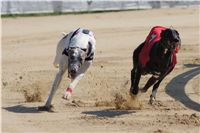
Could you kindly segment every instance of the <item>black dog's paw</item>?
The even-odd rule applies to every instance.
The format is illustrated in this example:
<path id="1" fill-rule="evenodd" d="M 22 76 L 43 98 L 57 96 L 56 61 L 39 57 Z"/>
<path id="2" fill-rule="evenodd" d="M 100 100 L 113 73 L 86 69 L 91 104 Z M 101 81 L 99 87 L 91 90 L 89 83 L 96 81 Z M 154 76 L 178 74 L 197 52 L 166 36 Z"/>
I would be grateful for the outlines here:
<path id="1" fill-rule="evenodd" d="M 139 91 L 139 87 L 138 89 L 133 89 L 131 86 L 130 93 L 130 94 L 135 95 L 137 95 Z"/>
<path id="2" fill-rule="evenodd" d="M 49 107 L 45 106 L 40 106 L 36 109 L 39 111 L 44 111 L 51 112 L 55 112 L 54 109 L 54 108 L 51 104 Z"/>

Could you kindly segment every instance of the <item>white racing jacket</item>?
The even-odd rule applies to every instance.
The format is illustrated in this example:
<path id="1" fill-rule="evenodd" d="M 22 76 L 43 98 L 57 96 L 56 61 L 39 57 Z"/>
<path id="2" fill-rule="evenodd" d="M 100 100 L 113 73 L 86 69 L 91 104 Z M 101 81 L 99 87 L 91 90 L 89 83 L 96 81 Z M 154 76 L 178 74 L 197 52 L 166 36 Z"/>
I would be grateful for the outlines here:
<path id="1" fill-rule="evenodd" d="M 86 56 L 86 61 L 88 61 L 93 60 L 95 52 L 96 41 L 94 35 L 92 31 L 86 29 L 80 28 L 78 28 L 78 29 L 69 33 L 62 38 L 59 42 L 57 46 L 56 56 L 54 62 L 54 66 L 56 66 L 57 67 L 59 63 L 63 53 L 64 55 L 66 50 L 67 51 L 69 48 L 78 47 L 82 49 L 88 49 L 87 58 Z"/>

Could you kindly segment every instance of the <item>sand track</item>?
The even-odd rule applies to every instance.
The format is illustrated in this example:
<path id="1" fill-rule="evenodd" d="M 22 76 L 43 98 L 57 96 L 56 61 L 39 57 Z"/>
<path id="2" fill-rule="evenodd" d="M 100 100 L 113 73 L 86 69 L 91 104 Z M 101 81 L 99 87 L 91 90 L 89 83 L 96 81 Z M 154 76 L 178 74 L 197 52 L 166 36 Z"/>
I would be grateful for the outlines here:
<path id="1" fill-rule="evenodd" d="M 3 132 L 11 132 L 15 133 L 30 132 L 149 132 L 157 133 L 185 132 L 198 133 L 200 130 L 200 94 L 199 75 L 200 71 L 199 67 L 200 61 L 199 55 L 200 51 L 199 32 L 199 25 L 198 21 L 199 15 L 199 8 L 195 7 L 191 8 L 179 8 L 148 10 L 110 13 L 71 15 L 39 17 L 2 18 L 2 124 Z M 182 40 L 182 48 L 178 55 L 178 64 L 173 72 L 162 82 L 158 91 L 157 102 L 152 106 L 148 104 L 149 97 L 151 90 L 144 94 L 139 94 L 137 100 L 129 103 L 139 107 L 129 110 L 125 110 L 130 108 L 126 106 L 116 110 L 116 94 L 118 94 L 117 100 L 122 99 L 128 100 L 128 93 L 130 85 L 130 73 L 132 66 L 131 58 L 133 49 L 137 47 L 145 38 L 149 31 L 154 25 L 172 26 L 180 32 Z M 56 44 L 61 36 L 61 32 L 67 32 L 78 27 L 85 27 L 94 31 L 97 41 L 97 54 L 93 65 L 79 84 L 73 94 L 72 101 L 67 102 L 61 98 L 64 90 L 69 82 L 66 73 L 53 101 L 55 109 L 55 113 L 42 112 L 38 112 L 36 107 L 43 105 L 54 77 L 57 71 L 52 64 L 55 53 Z M 140 87 L 144 85 L 149 76 L 143 76 Z"/>

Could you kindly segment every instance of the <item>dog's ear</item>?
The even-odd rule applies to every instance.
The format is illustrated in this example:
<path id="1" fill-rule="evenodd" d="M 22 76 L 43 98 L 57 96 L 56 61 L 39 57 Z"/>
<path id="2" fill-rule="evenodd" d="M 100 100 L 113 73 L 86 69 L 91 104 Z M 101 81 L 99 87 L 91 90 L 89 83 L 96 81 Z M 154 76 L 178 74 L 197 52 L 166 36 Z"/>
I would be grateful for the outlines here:
<path id="1" fill-rule="evenodd" d="M 63 54 L 67 56 L 68 56 L 68 48 L 65 48 L 62 53 L 63 56 Z"/>
<path id="2" fill-rule="evenodd" d="M 161 33 L 161 39 L 164 40 L 165 40 L 169 37 L 170 33 L 170 29 L 165 29 L 167 30 L 162 30 Z"/>
<path id="3" fill-rule="evenodd" d="M 92 46 L 91 42 L 88 42 L 87 55 L 88 57 L 89 55 L 90 54 L 92 50 Z"/>
<path id="4" fill-rule="evenodd" d="M 176 39 L 176 41 L 181 43 L 181 40 L 179 34 L 177 30 L 173 30 L 173 37 L 175 41 Z"/>
<path id="5" fill-rule="evenodd" d="M 87 29 L 83 29 L 82 33 L 83 32 L 85 34 L 89 34 L 90 31 Z"/>

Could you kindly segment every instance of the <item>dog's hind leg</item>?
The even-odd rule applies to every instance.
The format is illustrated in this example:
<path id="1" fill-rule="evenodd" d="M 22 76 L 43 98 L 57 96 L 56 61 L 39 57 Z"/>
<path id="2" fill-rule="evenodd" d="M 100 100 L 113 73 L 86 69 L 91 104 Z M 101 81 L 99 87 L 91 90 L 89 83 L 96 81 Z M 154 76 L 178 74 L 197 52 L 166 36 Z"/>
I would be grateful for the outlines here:
<path id="1" fill-rule="evenodd" d="M 158 82 L 154 84 L 151 96 L 150 97 L 149 103 L 152 104 L 154 104 L 152 103 L 156 100 L 156 96 L 158 88 L 163 79 L 175 68 L 173 67 L 171 68 L 159 77 L 158 81 L 156 81 Z"/>
<path id="2" fill-rule="evenodd" d="M 69 38 L 68 37 L 64 37 L 58 42 L 56 50 L 56 55 L 54 59 L 53 65 L 57 68 L 59 67 L 62 56 L 62 54 L 64 50 L 64 49 L 68 47 Z"/>
<path id="3" fill-rule="evenodd" d="M 156 100 L 156 96 L 158 88 L 160 84 L 165 77 L 167 75 L 164 75 L 160 76 L 160 77 L 156 83 L 154 85 L 152 91 L 152 95 L 151 93 L 149 103 L 152 104 L 154 104 L 152 103 Z"/>
<path id="4" fill-rule="evenodd" d="M 147 82 L 144 87 L 139 91 L 143 92 L 146 92 L 157 80 L 153 75 Z"/>
<path id="5" fill-rule="evenodd" d="M 156 84 L 155 83 L 153 87 L 152 94 L 151 93 L 150 98 L 149 103 L 152 104 L 153 104 L 153 103 L 156 99 L 157 90 L 160 84 L 163 79 L 164 78 L 160 79 Z"/>

